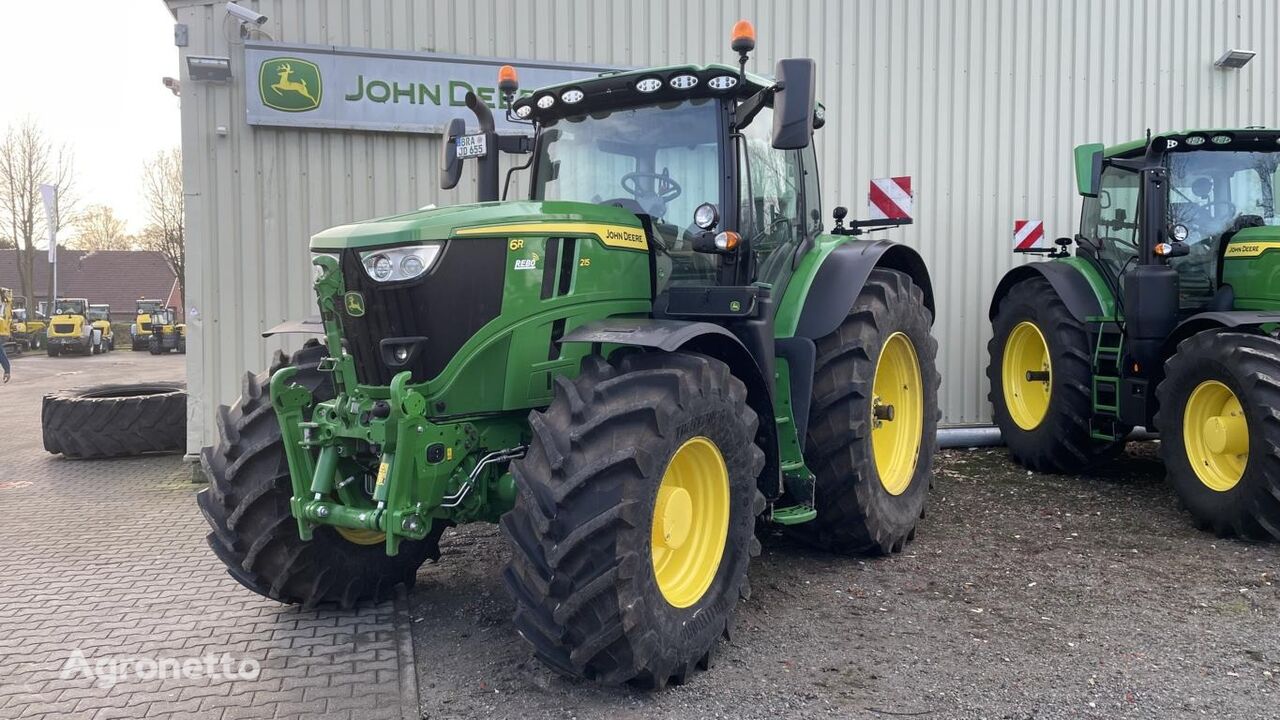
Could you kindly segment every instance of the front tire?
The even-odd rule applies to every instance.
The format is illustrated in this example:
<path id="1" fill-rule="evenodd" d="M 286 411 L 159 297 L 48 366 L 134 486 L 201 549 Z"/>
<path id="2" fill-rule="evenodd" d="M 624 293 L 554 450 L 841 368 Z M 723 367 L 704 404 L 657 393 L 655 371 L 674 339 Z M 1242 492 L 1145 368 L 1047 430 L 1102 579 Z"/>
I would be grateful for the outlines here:
<path id="1" fill-rule="evenodd" d="M 1165 365 L 1166 378 L 1156 390 L 1161 406 L 1155 422 L 1161 431 L 1161 451 L 1170 483 L 1201 529 L 1209 530 L 1221 537 L 1236 536 L 1252 540 L 1280 539 L 1280 419 L 1274 412 L 1280 405 L 1280 341 L 1265 336 L 1233 332 L 1203 332 L 1183 342 Z"/>
<path id="2" fill-rule="evenodd" d="M 292 382 L 310 388 L 317 401 L 333 397 L 327 374 L 320 372 L 317 365 L 326 354 L 324 346 L 312 341 L 289 360 L 279 354 L 270 372 L 245 377 L 242 395 L 232 407 L 220 406 L 217 421 L 220 439 L 217 446 L 205 448 L 200 459 L 210 486 L 197 495 L 197 503 L 212 529 L 206 540 L 234 579 L 254 592 L 280 602 L 310 608 L 319 605 L 337 605 L 346 609 L 365 599 L 375 603 L 389 600 L 396 585 L 413 586 L 418 568 L 428 558 L 439 558 L 438 540 L 445 523 L 433 522 L 433 533 L 421 541 L 401 542 L 398 556 L 388 557 L 382 544 L 360 544 L 346 540 L 331 526 L 316 527 L 312 541 L 301 541 L 290 507 L 292 487 L 279 426 L 267 388 L 272 373 L 287 364 L 300 368 Z"/>
<path id="3" fill-rule="evenodd" d="M 1117 444 L 1092 439 L 1089 424 L 1093 413 L 1091 340 L 1084 324 L 1075 318 L 1047 280 L 1038 276 L 1014 285 L 1001 301 L 992 322 L 993 336 L 988 344 L 989 362 L 987 373 L 994 419 L 1014 460 L 1025 467 L 1042 472 L 1069 474 L 1079 472 L 1115 448 Z"/>
<path id="4" fill-rule="evenodd" d="M 613 366 L 589 355 L 576 379 L 557 378 L 555 398 L 546 410 L 529 415 L 533 438 L 526 456 L 512 465 L 518 490 L 517 503 L 501 522 L 513 552 L 503 576 L 517 606 L 513 623 L 541 660 L 564 674 L 610 683 L 630 682 L 650 689 L 684 681 L 690 671 L 708 666 L 715 645 L 726 632 L 739 598 L 748 596 L 747 565 L 760 548 L 753 526 L 765 503 L 756 484 L 765 456 L 754 440 L 759 418 L 746 404 L 746 389 L 723 362 L 700 354 L 680 353 L 629 353 Z"/>

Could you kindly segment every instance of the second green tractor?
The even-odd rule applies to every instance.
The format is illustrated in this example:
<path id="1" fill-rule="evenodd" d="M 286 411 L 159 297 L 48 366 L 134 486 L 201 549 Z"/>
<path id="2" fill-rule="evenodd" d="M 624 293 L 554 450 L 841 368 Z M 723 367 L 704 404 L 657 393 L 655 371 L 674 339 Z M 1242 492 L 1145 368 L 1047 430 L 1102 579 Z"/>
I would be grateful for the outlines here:
<path id="1" fill-rule="evenodd" d="M 1259 128 L 1172 131 L 1112 147 L 1084 144 L 1074 151 L 1078 188 L 1084 200 L 1078 234 L 1059 240 L 1053 261 L 1019 266 L 1001 280 L 990 310 L 993 331 L 988 372 L 995 419 L 1015 460 L 1035 470 L 1065 473 L 1080 471 L 1118 451 L 1134 426 L 1157 430 L 1169 481 L 1198 525 L 1222 536 L 1280 540 L 1280 334 L 1280 223 L 1275 192 L 1280 181 L 1280 130 Z"/>
<path id="2" fill-rule="evenodd" d="M 748 565 L 760 549 L 756 528 L 776 526 L 832 552 L 895 553 L 913 538 L 929 490 L 938 416 L 932 286 L 923 261 L 910 247 L 858 237 L 878 222 L 823 225 L 813 132 L 823 124 L 812 59 L 782 60 L 773 79 L 744 72 L 755 34 L 743 23 L 733 37 L 740 65 L 682 65 L 614 73 L 521 93 L 510 67 L 499 74 L 508 120 L 522 133 L 499 134 L 489 106 L 468 95 L 478 131 L 467 134 L 458 119 L 445 135 L 442 186 L 455 186 L 465 161 L 474 157 L 480 203 L 426 210 L 329 229 L 310 239 L 319 317 L 275 329 L 322 334 L 263 375 L 247 375 L 239 402 L 218 412 L 219 442 L 202 453 L 210 487 L 199 495 L 213 549 L 238 581 L 261 595 L 306 606 L 386 599 L 396 584 L 411 584 L 449 526 L 479 521 L 500 523 L 512 553 L 503 575 L 515 605 L 514 626 L 542 661 L 567 675 L 659 688 L 707 665 L 741 598 L 749 596 Z M 530 154 L 530 187 L 520 200 L 499 201 L 499 153 Z"/>

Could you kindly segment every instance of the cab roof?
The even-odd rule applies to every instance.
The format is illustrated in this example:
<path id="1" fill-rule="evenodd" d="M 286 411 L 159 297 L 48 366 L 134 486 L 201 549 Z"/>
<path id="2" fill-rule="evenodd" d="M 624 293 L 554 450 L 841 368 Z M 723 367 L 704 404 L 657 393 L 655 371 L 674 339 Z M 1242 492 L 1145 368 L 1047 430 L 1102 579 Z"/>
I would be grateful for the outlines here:
<path id="1" fill-rule="evenodd" d="M 1210 138 L 1224 136 L 1230 138 L 1229 143 L 1239 141 L 1253 143 L 1269 141 L 1276 143 L 1276 149 L 1280 152 L 1280 128 L 1270 128 L 1255 126 L 1240 128 L 1197 128 L 1159 133 L 1158 136 L 1184 143 L 1190 137 L 1202 137 L 1206 139 L 1202 143 L 1208 148 Z M 1132 157 L 1144 153 L 1149 141 L 1146 137 L 1110 146 L 1104 149 L 1104 157 Z"/>
<path id="2" fill-rule="evenodd" d="M 774 85 L 774 79 L 752 73 L 745 73 L 745 79 L 740 81 L 738 68 L 723 64 L 694 65 L 685 64 L 623 71 L 605 72 L 593 78 L 573 80 L 540 88 L 513 103 L 513 112 L 521 119 L 544 121 L 572 115 L 580 115 L 594 110 L 637 105 L 649 105 L 692 98 L 748 96 Z M 563 97 L 568 90 L 581 90 L 582 97 L 570 104 Z M 646 92 L 640 90 L 641 82 L 655 80 L 654 89 Z M 691 86 L 687 79 L 678 80 L 672 85 L 672 79 L 694 77 Z"/>

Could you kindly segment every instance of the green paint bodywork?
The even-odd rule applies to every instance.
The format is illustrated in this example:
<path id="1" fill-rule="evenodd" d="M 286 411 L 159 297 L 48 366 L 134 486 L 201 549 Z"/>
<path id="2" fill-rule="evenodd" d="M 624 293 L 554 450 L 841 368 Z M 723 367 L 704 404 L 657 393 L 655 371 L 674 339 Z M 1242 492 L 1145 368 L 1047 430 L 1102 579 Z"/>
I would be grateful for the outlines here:
<path id="1" fill-rule="evenodd" d="M 1235 308 L 1241 310 L 1272 311 L 1280 310 L 1280 246 L 1266 249 L 1258 255 L 1251 257 L 1226 257 L 1223 266 L 1222 283 L 1232 286 L 1235 296 Z M 1268 226 L 1242 229 L 1231 240 L 1229 247 L 1245 246 L 1255 243 L 1280 243 L 1280 227 Z"/>

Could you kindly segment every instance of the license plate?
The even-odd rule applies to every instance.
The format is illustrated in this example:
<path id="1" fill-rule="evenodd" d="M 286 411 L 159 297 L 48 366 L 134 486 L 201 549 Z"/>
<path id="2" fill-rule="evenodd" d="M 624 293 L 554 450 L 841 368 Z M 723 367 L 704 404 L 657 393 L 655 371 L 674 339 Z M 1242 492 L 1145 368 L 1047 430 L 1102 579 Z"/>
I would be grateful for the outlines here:
<path id="1" fill-rule="evenodd" d="M 456 155 L 459 159 L 467 159 L 483 157 L 487 154 L 487 140 L 485 134 L 475 134 L 471 135 L 462 135 L 457 137 L 456 142 L 457 144 Z"/>

